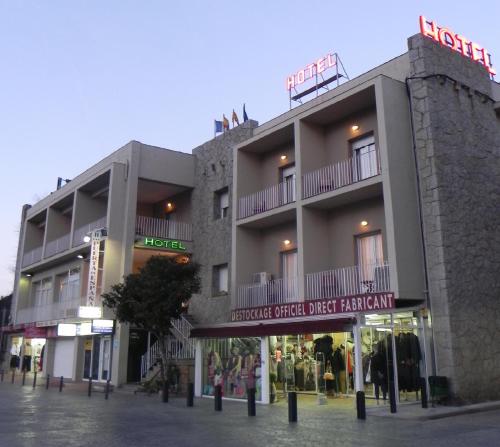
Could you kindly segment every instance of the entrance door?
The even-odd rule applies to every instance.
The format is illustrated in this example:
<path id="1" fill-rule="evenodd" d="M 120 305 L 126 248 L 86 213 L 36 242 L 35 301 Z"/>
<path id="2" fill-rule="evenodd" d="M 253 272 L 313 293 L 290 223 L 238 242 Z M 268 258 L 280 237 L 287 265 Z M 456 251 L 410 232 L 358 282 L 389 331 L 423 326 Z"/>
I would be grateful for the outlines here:
<path id="1" fill-rule="evenodd" d="M 359 271 L 360 293 L 371 293 L 382 289 L 385 283 L 384 278 L 388 277 L 388 272 L 385 272 L 382 237 L 381 233 L 368 234 L 370 235 L 359 236 L 356 238 L 357 254 L 357 262 Z M 381 284 L 375 284 L 376 281 Z"/>
<path id="2" fill-rule="evenodd" d="M 110 355 L 111 353 L 111 340 L 110 336 L 102 336 L 98 335 L 96 336 L 86 338 L 84 342 L 84 369 L 83 378 L 87 379 L 91 378 L 96 381 L 105 381 L 109 380 Z"/>
<path id="3" fill-rule="evenodd" d="M 295 165 L 291 165 L 281 169 L 281 176 L 280 174 L 282 185 L 282 196 L 283 204 L 294 202 L 296 200 L 295 177 L 296 177 L 295 172 Z"/>
<path id="4" fill-rule="evenodd" d="M 285 302 L 292 301 L 297 297 L 297 281 L 298 271 L 297 250 L 289 250 L 291 251 L 281 252 L 281 266 L 283 282 L 283 297 Z"/>
<path id="5" fill-rule="evenodd" d="M 377 155 L 376 153 L 374 136 L 372 135 L 357 140 L 352 143 L 353 171 L 353 181 L 359 181 L 374 176 L 378 174 L 377 163 Z"/>

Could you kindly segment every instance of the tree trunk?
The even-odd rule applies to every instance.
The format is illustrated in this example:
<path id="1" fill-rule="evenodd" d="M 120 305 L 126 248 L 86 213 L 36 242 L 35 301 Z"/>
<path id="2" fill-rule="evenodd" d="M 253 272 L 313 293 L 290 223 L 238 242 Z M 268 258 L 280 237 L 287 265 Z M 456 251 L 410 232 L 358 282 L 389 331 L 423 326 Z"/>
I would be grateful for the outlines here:
<path id="1" fill-rule="evenodd" d="M 163 335 L 157 335 L 158 340 L 160 348 L 160 354 L 161 358 L 160 367 L 160 372 L 162 380 L 162 402 L 168 402 L 168 386 L 169 388 L 168 379 L 167 357 L 166 344 L 166 337 Z"/>

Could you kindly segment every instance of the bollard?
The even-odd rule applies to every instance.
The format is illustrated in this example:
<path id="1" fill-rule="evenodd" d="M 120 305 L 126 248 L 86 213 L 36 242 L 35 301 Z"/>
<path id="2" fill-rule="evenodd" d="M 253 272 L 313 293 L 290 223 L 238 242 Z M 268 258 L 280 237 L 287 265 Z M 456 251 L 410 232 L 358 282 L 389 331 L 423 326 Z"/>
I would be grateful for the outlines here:
<path id="1" fill-rule="evenodd" d="M 22 386 L 24 386 L 25 385 L 26 371 L 23 371 L 22 378 Z"/>
<path id="2" fill-rule="evenodd" d="M 59 392 L 62 392 L 63 386 L 63 381 L 64 379 L 62 375 L 60 378 L 59 388 Z"/>
<path id="3" fill-rule="evenodd" d="M 4 370 L 1 370 L 0 374 L 1 382 L 5 381 L 4 380 Z"/>
<path id="4" fill-rule="evenodd" d="M 427 389 L 426 383 L 426 379 L 424 378 L 420 378 L 421 399 L 421 401 L 422 408 L 428 408 Z"/>
<path id="5" fill-rule="evenodd" d="M 35 389 L 36 385 L 37 377 L 37 373 L 35 370 L 33 378 L 33 389 Z"/>
<path id="6" fill-rule="evenodd" d="M 50 376 L 51 375 L 47 374 L 46 381 L 46 390 L 50 389 L 49 388 L 50 382 Z"/>
<path id="7" fill-rule="evenodd" d="M 15 370 L 12 371 L 12 376 L 11 383 L 14 384 L 15 380 Z"/>
<path id="8" fill-rule="evenodd" d="M 217 384 L 214 388 L 214 407 L 215 411 L 222 411 L 222 386 Z"/>
<path id="9" fill-rule="evenodd" d="M 296 392 L 289 392 L 288 395 L 288 418 L 290 423 L 293 422 L 297 422 L 297 396 Z"/>
<path id="10" fill-rule="evenodd" d="M 165 381 L 164 385 L 163 383 L 162 397 L 162 401 L 165 403 L 169 401 L 169 382 L 167 381 Z"/>
<path id="11" fill-rule="evenodd" d="M 248 412 L 248 416 L 256 416 L 256 392 L 255 388 L 251 388 L 247 390 L 247 398 Z"/>
<path id="12" fill-rule="evenodd" d="M 89 377 L 88 386 L 88 396 L 90 399 L 92 392 L 92 377 Z"/>
<path id="13" fill-rule="evenodd" d="M 367 419 L 366 418 L 366 410 L 365 393 L 362 391 L 358 391 L 356 394 L 356 400 L 357 418 L 363 420 Z"/>
<path id="14" fill-rule="evenodd" d="M 110 380 L 107 380 L 106 384 L 105 393 L 105 400 L 108 400 L 109 394 L 110 384 Z"/>
<path id="15" fill-rule="evenodd" d="M 389 392 L 390 412 L 392 413 L 396 413 L 397 411 L 396 403 L 395 388 L 394 382 L 393 380 L 389 380 Z"/>
<path id="16" fill-rule="evenodd" d="M 188 383 L 187 394 L 187 406 L 189 407 L 193 407 L 194 405 L 194 384 L 192 383 Z"/>

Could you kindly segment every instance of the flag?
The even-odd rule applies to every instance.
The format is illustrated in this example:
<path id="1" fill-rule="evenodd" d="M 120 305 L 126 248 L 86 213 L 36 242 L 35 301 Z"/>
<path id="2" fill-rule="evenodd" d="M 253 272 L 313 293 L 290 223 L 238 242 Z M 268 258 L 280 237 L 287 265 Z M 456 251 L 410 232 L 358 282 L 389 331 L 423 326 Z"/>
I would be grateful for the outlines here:
<path id="1" fill-rule="evenodd" d="M 214 120 L 214 133 L 218 133 L 223 132 L 223 123 L 222 121 Z"/>
<path id="2" fill-rule="evenodd" d="M 226 118 L 224 114 L 223 115 L 223 127 L 224 131 L 227 130 L 229 130 L 229 122 L 227 118 Z"/>
<path id="3" fill-rule="evenodd" d="M 243 106 L 243 121 L 245 122 L 249 120 L 247 113 L 246 114 L 245 103 Z"/>
<path id="4" fill-rule="evenodd" d="M 236 113 L 233 108 L 232 117 L 232 123 L 234 128 L 235 123 L 235 121 L 238 126 L 240 124 L 239 121 L 238 117 Z"/>

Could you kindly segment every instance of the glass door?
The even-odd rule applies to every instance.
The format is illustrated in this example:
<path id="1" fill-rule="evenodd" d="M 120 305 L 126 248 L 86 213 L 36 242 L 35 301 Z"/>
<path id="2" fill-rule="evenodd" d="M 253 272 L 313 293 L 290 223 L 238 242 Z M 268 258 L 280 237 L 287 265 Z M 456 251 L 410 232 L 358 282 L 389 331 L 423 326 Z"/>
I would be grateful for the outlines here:
<path id="1" fill-rule="evenodd" d="M 360 181 L 378 174 L 377 161 L 377 155 L 376 153 L 374 136 L 372 135 L 354 141 L 351 146 L 352 150 L 353 164 L 353 181 Z"/>
<path id="2" fill-rule="evenodd" d="M 102 353 L 100 361 L 101 380 L 106 381 L 110 379 L 109 374 L 110 361 L 111 345 L 111 337 L 107 336 L 106 337 L 102 337 L 101 342 L 101 351 Z"/>
<path id="3" fill-rule="evenodd" d="M 291 165 L 281 169 L 280 174 L 282 186 L 282 192 L 283 204 L 294 202 L 296 199 L 295 178 L 296 176 L 295 171 L 296 173 L 295 165 Z"/>

